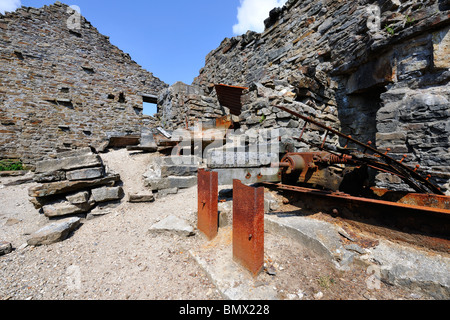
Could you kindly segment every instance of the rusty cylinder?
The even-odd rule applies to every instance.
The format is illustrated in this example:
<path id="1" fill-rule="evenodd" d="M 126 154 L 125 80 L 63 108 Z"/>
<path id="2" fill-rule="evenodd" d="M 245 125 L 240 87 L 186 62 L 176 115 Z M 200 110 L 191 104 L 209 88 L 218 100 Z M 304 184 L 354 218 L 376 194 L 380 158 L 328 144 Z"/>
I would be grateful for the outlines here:
<path id="1" fill-rule="evenodd" d="M 306 162 L 304 158 L 300 155 L 288 155 L 284 161 L 284 162 L 289 164 L 289 171 L 291 171 L 287 173 L 291 173 L 293 171 L 303 171 L 306 167 Z"/>

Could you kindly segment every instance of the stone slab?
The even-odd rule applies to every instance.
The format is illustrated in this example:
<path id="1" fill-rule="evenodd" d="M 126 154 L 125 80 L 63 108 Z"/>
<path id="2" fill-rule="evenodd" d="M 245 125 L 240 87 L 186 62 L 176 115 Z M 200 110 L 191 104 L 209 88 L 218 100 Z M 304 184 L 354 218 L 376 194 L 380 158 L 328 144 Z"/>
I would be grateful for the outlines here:
<path id="1" fill-rule="evenodd" d="M 437 299 L 450 300 L 450 258 L 434 252 L 429 252 L 390 242 L 386 240 L 380 240 L 379 245 L 369 249 L 363 249 L 355 245 L 347 245 L 343 247 L 338 235 L 346 236 L 342 229 L 329 223 L 306 217 L 278 213 L 265 216 L 265 226 L 269 232 L 289 237 L 329 259 L 338 270 L 347 270 L 351 263 L 362 263 L 375 272 L 381 281 L 394 285 L 398 285 L 421 290 Z"/>
<path id="2" fill-rule="evenodd" d="M 48 183 L 33 187 L 28 190 L 29 197 L 46 197 L 60 194 L 71 193 L 75 191 L 98 186 L 112 184 L 120 180 L 120 175 L 115 174 L 100 179 L 81 181 L 65 181 L 52 183 Z"/>
<path id="3" fill-rule="evenodd" d="M 143 193 L 129 194 L 128 198 L 128 202 L 133 203 L 154 202 L 155 198 L 152 192 L 151 191 L 149 192 Z"/>
<path id="4" fill-rule="evenodd" d="M 8 254 L 12 252 L 12 244 L 8 242 L 4 241 L 0 241 L 0 256 Z"/>
<path id="5" fill-rule="evenodd" d="M 33 234 L 31 236 L 27 241 L 28 245 L 36 246 L 47 245 L 63 241 L 68 237 L 68 235 L 80 225 L 81 219 L 79 218 L 67 218 L 69 219 L 60 220 L 56 222 L 50 224 L 44 227 Z"/>
<path id="6" fill-rule="evenodd" d="M 104 169 L 101 167 L 96 167 L 94 168 L 85 168 L 77 170 L 71 171 L 66 172 L 66 176 L 69 181 L 87 180 L 96 179 L 102 177 L 104 173 Z"/>
<path id="7" fill-rule="evenodd" d="M 41 161 L 36 163 L 36 169 L 35 173 L 39 174 L 40 173 L 51 172 L 61 170 L 65 170 L 65 171 L 84 168 L 87 167 L 94 167 L 102 165 L 102 160 L 100 156 L 92 153 L 79 156 L 57 159 L 47 160 Z"/>
<path id="8" fill-rule="evenodd" d="M 91 189 L 92 199 L 97 203 L 112 201 L 121 199 L 124 195 L 124 193 L 122 187 L 103 187 L 101 188 Z"/>
<path id="9" fill-rule="evenodd" d="M 82 204 L 78 205 L 71 204 L 70 202 L 65 201 L 63 202 L 46 205 L 42 208 L 45 216 L 51 218 L 59 217 L 63 216 L 79 214 L 87 213 L 92 207 L 87 203 Z"/>
<path id="10" fill-rule="evenodd" d="M 66 200 L 70 203 L 74 205 L 79 205 L 87 203 L 90 195 L 88 191 L 84 191 L 73 194 L 71 194 L 66 196 Z"/>
<path id="11" fill-rule="evenodd" d="M 167 232 L 165 231 L 171 232 L 185 236 L 192 236 L 195 234 L 194 229 L 187 221 L 178 217 L 172 215 L 168 217 L 150 227 L 149 231 L 154 232 Z"/>
<path id="12" fill-rule="evenodd" d="M 279 298 L 276 291 L 273 286 L 259 283 L 258 278 L 254 278 L 249 272 L 237 263 L 233 261 L 232 246 L 232 234 L 231 227 L 221 228 L 218 235 L 213 241 L 207 242 L 201 247 L 189 250 L 189 254 L 194 258 L 199 265 L 205 272 L 210 280 L 216 287 L 224 299 L 237 301 L 242 300 L 248 300 L 252 301 L 261 300 L 278 300 Z"/>

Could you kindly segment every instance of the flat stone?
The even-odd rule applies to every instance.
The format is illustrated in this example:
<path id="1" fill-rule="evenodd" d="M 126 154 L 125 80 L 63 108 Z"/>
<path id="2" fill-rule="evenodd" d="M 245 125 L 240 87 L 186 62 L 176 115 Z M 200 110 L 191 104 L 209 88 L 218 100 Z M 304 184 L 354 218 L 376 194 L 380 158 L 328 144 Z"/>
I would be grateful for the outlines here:
<path id="1" fill-rule="evenodd" d="M 176 176 L 170 176 L 166 178 L 169 182 L 169 188 L 173 188 L 184 189 L 190 188 L 196 186 L 198 181 L 197 176 L 178 177 Z"/>
<path id="2" fill-rule="evenodd" d="M 31 236 L 27 241 L 28 245 L 36 246 L 47 245 L 63 241 L 68 237 L 68 235 L 80 225 L 81 219 L 79 218 L 70 218 L 62 220 L 50 224 L 44 227 L 33 234 Z"/>
<path id="3" fill-rule="evenodd" d="M 141 193 L 133 194 L 129 194 L 128 201 L 128 202 L 133 203 L 154 202 L 155 198 L 152 192 L 149 192 L 145 194 Z"/>
<path id="4" fill-rule="evenodd" d="M 157 198 L 162 198 L 172 194 L 177 194 L 179 190 L 178 188 L 168 188 L 170 189 L 166 189 L 158 190 L 158 193 L 156 194 Z"/>
<path id="5" fill-rule="evenodd" d="M 104 202 L 117 200 L 121 199 L 124 195 L 124 193 L 122 187 L 103 187 L 101 188 L 93 189 L 91 190 L 92 194 L 92 198 L 95 202 L 99 203 Z"/>
<path id="6" fill-rule="evenodd" d="M 2 241 L 0 241 L 0 256 L 8 254 L 12 252 L 12 244 L 8 242 Z"/>
<path id="7" fill-rule="evenodd" d="M 450 68 L 450 27 L 447 27 L 433 34 L 433 46 L 434 66 L 437 68 L 443 68 L 445 69 Z"/>
<path id="8" fill-rule="evenodd" d="M 62 170 L 68 171 L 69 170 L 79 169 L 87 167 L 96 167 L 102 165 L 102 161 L 100 156 L 92 153 L 79 156 L 57 159 L 47 160 L 41 161 L 36 164 L 36 169 L 35 173 L 41 173 Z"/>
<path id="9" fill-rule="evenodd" d="M 52 183 L 48 183 L 33 187 L 28 190 L 29 197 L 44 197 L 56 195 L 61 194 L 69 193 L 80 190 L 94 187 L 103 185 L 114 184 L 115 182 L 120 180 L 120 175 L 114 174 L 100 179 L 81 181 L 64 181 Z"/>
<path id="10" fill-rule="evenodd" d="M 194 235 L 194 228 L 185 220 L 172 215 L 167 218 L 153 225 L 149 230 L 151 232 L 163 232 L 167 231 L 189 237 Z"/>
<path id="11" fill-rule="evenodd" d="M 163 165 L 165 166 L 161 166 L 161 177 L 176 176 L 189 176 L 196 175 L 198 171 L 198 167 L 194 165 Z"/>
<path id="12" fill-rule="evenodd" d="M 74 194 L 68 195 L 66 197 L 67 201 L 74 205 L 79 205 L 87 203 L 89 199 L 89 195 L 90 196 L 88 191 L 83 191 Z"/>
<path id="13" fill-rule="evenodd" d="M 43 211 L 45 216 L 51 218 L 64 216 L 69 215 L 81 214 L 86 213 L 91 209 L 91 206 L 87 203 L 82 204 L 80 205 L 76 205 L 72 204 L 69 202 L 64 201 L 64 202 L 46 205 L 43 207 Z"/>
<path id="14" fill-rule="evenodd" d="M 51 172 L 47 172 L 39 174 L 36 174 L 33 179 L 36 182 L 41 183 L 54 182 L 66 180 L 66 173 L 63 171 L 53 171 Z"/>
<path id="15" fill-rule="evenodd" d="M 99 167 L 95 168 L 86 168 L 72 171 L 66 172 L 66 176 L 69 181 L 85 180 L 96 179 L 102 177 L 104 173 L 104 169 L 102 167 Z"/>

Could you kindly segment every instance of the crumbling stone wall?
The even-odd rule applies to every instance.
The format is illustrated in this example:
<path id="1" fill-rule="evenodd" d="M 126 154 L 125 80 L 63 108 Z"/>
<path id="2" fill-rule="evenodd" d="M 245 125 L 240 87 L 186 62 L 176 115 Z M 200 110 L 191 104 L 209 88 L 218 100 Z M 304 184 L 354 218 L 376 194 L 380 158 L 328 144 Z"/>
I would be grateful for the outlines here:
<path id="1" fill-rule="evenodd" d="M 219 47 L 206 56 L 205 66 L 192 84 L 202 89 L 205 95 L 214 97 L 213 85 L 219 83 L 249 87 L 249 91 L 242 99 L 244 104 L 240 120 L 243 128 L 281 128 L 282 140 L 293 142 L 297 151 L 304 151 L 311 147 L 291 139 L 300 134 L 303 123 L 290 115 L 275 108 L 274 105 L 282 105 L 321 121 L 364 142 L 370 141 L 379 149 L 390 149 L 393 157 L 400 159 L 407 153 L 405 162 L 413 167 L 418 163 L 425 174 L 431 174 L 433 181 L 444 187 L 450 178 L 450 126 L 450 88 L 448 84 L 450 77 L 449 43 L 450 5 L 449 0 L 428 0 L 416 1 L 382 0 L 336 1 L 290 0 L 284 7 L 274 9 L 266 21 L 266 30 L 261 34 L 250 31 L 241 36 L 225 39 Z M 400 182 L 385 175 L 378 175 L 378 185 L 385 186 Z M 316 133 L 303 136 L 313 142 L 319 137 Z M 343 145 L 344 141 L 333 141 Z"/>
<path id="2" fill-rule="evenodd" d="M 188 85 L 182 82 L 177 82 L 160 93 L 158 100 L 158 111 L 157 115 L 159 122 L 157 123 L 166 129 L 173 130 L 181 128 L 185 129 L 189 127 L 195 126 L 196 122 L 201 121 L 207 122 L 225 115 L 226 111 L 218 102 L 214 97 L 210 97 L 204 94 L 202 90 L 195 86 Z"/>
<path id="3" fill-rule="evenodd" d="M 142 116 L 143 104 L 142 95 L 158 95 L 167 85 L 142 68 L 125 53 L 110 43 L 109 38 L 101 34 L 83 17 L 66 5 L 57 2 L 53 5 L 39 9 L 22 7 L 15 12 L 0 16 L 0 158 L 19 158 L 26 163 L 33 164 L 47 156 L 59 151 L 89 146 L 97 146 L 105 139 L 111 136 L 121 136 L 129 134 L 140 134 L 142 126 L 151 125 L 154 119 Z"/>

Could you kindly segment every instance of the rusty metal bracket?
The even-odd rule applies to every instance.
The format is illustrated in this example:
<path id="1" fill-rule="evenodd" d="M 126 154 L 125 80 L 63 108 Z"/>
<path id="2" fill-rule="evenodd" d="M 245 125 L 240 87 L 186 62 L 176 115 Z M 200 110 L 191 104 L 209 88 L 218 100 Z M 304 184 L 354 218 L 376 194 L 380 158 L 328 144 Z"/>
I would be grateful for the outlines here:
<path id="1" fill-rule="evenodd" d="M 233 180 L 233 259 L 251 272 L 252 276 L 256 276 L 262 271 L 264 263 L 264 188 L 254 188 L 242 184 L 240 180 Z"/>
<path id="2" fill-rule="evenodd" d="M 201 168 L 198 172 L 198 229 L 210 240 L 214 239 L 218 233 L 218 173 L 207 171 Z"/>

